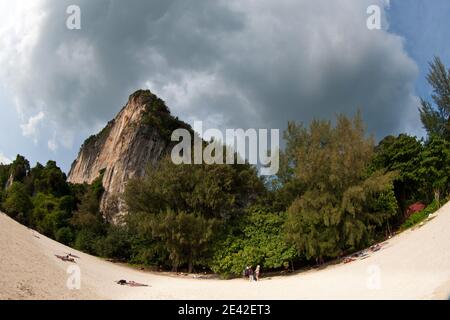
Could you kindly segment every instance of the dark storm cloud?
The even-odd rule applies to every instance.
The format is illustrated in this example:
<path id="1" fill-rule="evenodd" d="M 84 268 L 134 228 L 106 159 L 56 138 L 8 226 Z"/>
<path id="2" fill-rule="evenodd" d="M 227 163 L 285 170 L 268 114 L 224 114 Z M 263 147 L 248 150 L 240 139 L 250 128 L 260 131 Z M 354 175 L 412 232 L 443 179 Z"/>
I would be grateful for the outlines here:
<path id="1" fill-rule="evenodd" d="M 199 19 L 195 20 L 188 12 L 192 8 L 187 1 L 126 1 L 46 1 L 42 9 L 46 14 L 46 19 L 41 28 L 37 44 L 29 54 L 29 58 L 33 73 L 27 75 L 26 87 L 17 87 L 25 101 L 42 100 L 50 111 L 61 117 L 72 120 L 78 126 L 80 120 L 89 124 L 98 119 L 104 120 L 118 110 L 126 97 L 132 91 L 143 85 L 145 80 L 156 77 L 173 79 L 171 74 L 184 70 L 207 68 L 214 58 L 214 49 L 211 42 L 201 41 L 201 33 L 207 29 L 213 17 L 195 13 Z M 203 10 L 218 17 L 217 10 L 225 17 L 214 19 L 215 28 L 211 31 L 218 34 L 223 27 L 230 32 L 235 26 L 235 16 L 227 13 L 218 5 L 210 6 L 205 2 Z M 76 4 L 81 8 L 82 18 L 82 30 L 69 30 L 64 26 L 67 18 L 66 9 L 69 4 Z M 179 28 L 189 25 L 188 29 Z M 165 15 L 170 12 L 170 19 Z M 171 25 L 171 18 L 175 19 Z"/>
<path id="2" fill-rule="evenodd" d="M 360 107 L 370 130 L 378 136 L 407 129 L 417 121 L 413 84 L 417 72 L 415 64 L 405 54 L 401 39 L 382 30 L 370 31 L 366 28 L 366 7 L 374 2 L 384 6 L 382 1 L 326 1 L 190 1 L 180 0 L 143 1 L 71 0 L 67 1 L 44 1 L 40 9 L 43 14 L 36 42 L 16 63 L 26 63 L 27 67 L 11 76 L 10 85 L 23 111 L 33 115 L 42 110 L 57 127 L 75 131 L 81 128 L 92 128 L 111 119 L 124 103 L 131 92 L 142 87 L 148 87 L 167 101 L 173 112 L 186 120 L 204 120 L 207 126 L 232 127 L 264 127 L 284 129 L 288 120 L 309 121 L 314 117 L 331 118 L 338 112 L 353 113 Z M 65 27 L 67 5 L 80 5 L 82 16 L 82 30 L 69 30 Z"/>

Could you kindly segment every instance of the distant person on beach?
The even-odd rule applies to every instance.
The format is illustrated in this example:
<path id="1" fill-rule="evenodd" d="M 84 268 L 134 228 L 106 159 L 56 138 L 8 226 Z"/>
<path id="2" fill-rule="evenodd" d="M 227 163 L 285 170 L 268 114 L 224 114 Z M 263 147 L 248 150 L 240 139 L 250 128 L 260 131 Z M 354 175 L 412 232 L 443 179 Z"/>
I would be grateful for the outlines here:
<path id="1" fill-rule="evenodd" d="M 254 274 L 252 266 L 250 266 L 248 270 L 248 274 L 249 280 L 250 282 L 254 281 Z"/>
<path id="2" fill-rule="evenodd" d="M 248 272 L 249 268 L 250 267 L 246 266 L 243 272 L 244 279 L 247 279 L 249 275 L 249 270 Z"/>
<path id="3" fill-rule="evenodd" d="M 116 283 L 123 286 L 123 285 L 127 285 L 133 287 L 148 287 L 148 285 L 140 283 L 133 281 L 129 281 L 122 279 L 116 282 Z"/>
<path id="4" fill-rule="evenodd" d="M 260 265 L 257 265 L 256 269 L 255 270 L 255 281 L 259 281 L 260 271 Z"/>

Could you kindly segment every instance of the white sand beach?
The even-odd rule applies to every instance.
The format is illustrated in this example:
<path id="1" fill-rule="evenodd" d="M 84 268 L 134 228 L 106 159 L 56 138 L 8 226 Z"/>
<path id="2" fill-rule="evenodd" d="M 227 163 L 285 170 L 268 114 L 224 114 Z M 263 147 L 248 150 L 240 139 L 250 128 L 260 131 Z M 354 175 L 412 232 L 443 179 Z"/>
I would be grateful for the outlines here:
<path id="1" fill-rule="evenodd" d="M 448 299 L 450 294 L 450 203 L 440 209 L 434 218 L 428 221 L 424 225 L 400 234 L 385 242 L 382 249 L 370 254 L 367 258 L 344 264 L 332 265 L 320 270 L 311 270 L 293 275 L 264 278 L 260 281 L 251 283 L 242 279 L 225 280 L 207 279 L 197 279 L 191 276 L 170 276 L 163 274 L 140 271 L 110 262 L 76 251 L 23 226 L 1 213 L 0 218 L 0 299 Z M 73 263 L 60 261 L 54 254 L 64 255 L 70 252 L 80 258 L 75 261 L 81 272 L 81 289 L 69 290 L 66 284 L 68 278 L 67 269 Z M 114 282 L 120 279 L 148 284 L 148 287 L 137 287 L 121 286 Z"/>

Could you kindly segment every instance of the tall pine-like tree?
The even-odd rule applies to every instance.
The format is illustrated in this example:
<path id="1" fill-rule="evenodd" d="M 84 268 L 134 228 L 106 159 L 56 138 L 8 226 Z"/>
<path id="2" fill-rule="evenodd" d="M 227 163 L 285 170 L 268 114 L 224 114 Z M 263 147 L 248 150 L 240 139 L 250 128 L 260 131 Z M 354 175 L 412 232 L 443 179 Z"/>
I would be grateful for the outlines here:
<path id="1" fill-rule="evenodd" d="M 370 166 L 372 171 L 384 169 L 388 171 L 396 171 L 398 174 L 394 182 L 395 194 L 402 212 L 406 212 L 408 205 L 418 200 L 422 200 L 423 194 L 420 187 L 421 181 L 419 171 L 421 164 L 421 157 L 424 147 L 421 141 L 414 137 L 403 133 L 396 137 L 392 136 L 388 136 L 381 140 L 375 149 L 375 156 Z"/>
<path id="2" fill-rule="evenodd" d="M 430 63 L 430 70 L 427 79 L 433 89 L 432 99 L 434 104 L 421 98 L 420 116 L 425 129 L 430 137 L 434 135 L 450 140 L 450 70 L 447 70 L 445 66 L 439 58 L 435 57 L 432 63 Z"/>
<path id="3" fill-rule="evenodd" d="M 436 136 L 432 136 L 430 140 L 426 143 L 425 148 L 421 156 L 421 163 L 418 171 L 422 181 L 422 185 L 425 190 L 424 191 L 428 194 L 433 194 L 434 198 L 438 205 L 440 205 L 441 197 L 443 195 L 448 194 L 450 187 L 450 142 Z"/>
<path id="4" fill-rule="evenodd" d="M 366 138 L 362 121 L 359 114 L 352 120 L 344 116 L 339 116 L 335 127 L 328 121 L 313 121 L 308 129 L 303 127 L 296 139 L 295 176 L 307 186 L 306 191 L 298 196 L 288 210 L 288 217 L 286 225 L 287 240 L 295 245 L 300 255 L 310 259 L 320 259 L 338 257 L 345 252 L 363 247 L 375 239 L 376 231 L 382 231 L 387 221 L 397 213 L 397 205 L 393 190 L 394 175 L 378 171 L 368 176 L 368 166 L 372 160 L 374 147 L 373 138 Z"/>

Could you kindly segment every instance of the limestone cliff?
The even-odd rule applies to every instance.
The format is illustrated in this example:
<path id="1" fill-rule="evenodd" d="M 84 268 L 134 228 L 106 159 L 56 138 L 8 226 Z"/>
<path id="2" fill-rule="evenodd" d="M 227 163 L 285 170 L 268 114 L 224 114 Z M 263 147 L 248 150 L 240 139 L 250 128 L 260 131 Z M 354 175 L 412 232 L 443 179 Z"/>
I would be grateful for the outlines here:
<path id="1" fill-rule="evenodd" d="M 170 138 L 172 131 L 178 128 L 185 128 L 192 130 L 187 124 L 173 117 L 163 101 L 147 90 L 139 90 L 130 96 L 128 102 L 113 120 L 109 122 L 101 132 L 87 139 L 81 147 L 78 157 L 73 163 L 67 180 L 72 183 L 91 183 L 103 172 L 103 184 L 105 191 L 101 203 L 101 211 L 108 220 L 115 220 L 118 214 L 124 214 L 126 209 L 120 195 L 125 189 L 126 183 L 130 178 L 144 175 L 147 164 L 156 164 L 159 159 L 170 151 L 172 145 Z"/>

